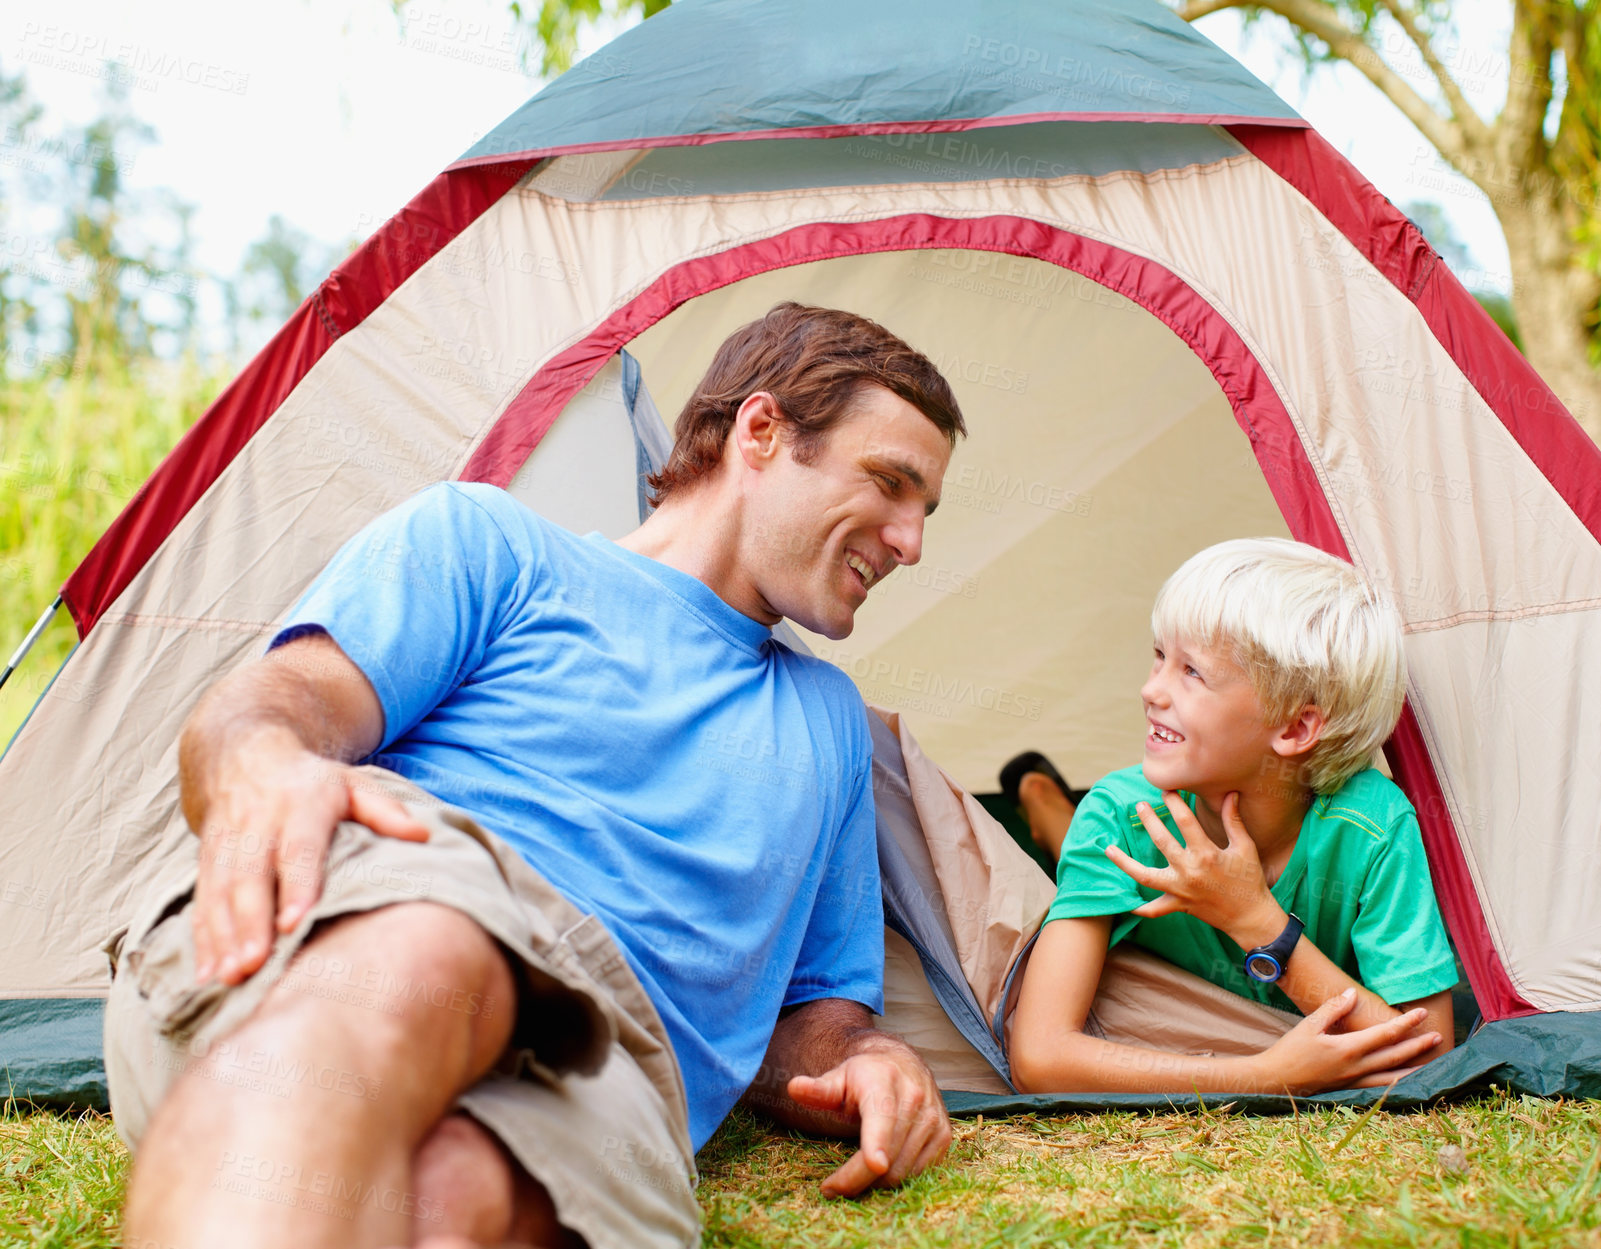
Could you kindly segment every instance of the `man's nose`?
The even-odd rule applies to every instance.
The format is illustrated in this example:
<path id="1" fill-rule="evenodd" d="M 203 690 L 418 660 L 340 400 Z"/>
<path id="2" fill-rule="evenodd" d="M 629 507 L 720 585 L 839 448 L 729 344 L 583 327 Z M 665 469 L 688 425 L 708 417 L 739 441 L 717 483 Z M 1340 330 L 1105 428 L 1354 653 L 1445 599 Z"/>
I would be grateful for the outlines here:
<path id="1" fill-rule="evenodd" d="M 913 565 L 920 561 L 926 517 L 920 507 L 915 512 L 897 516 L 882 534 L 883 539 L 893 554 L 898 565 Z"/>

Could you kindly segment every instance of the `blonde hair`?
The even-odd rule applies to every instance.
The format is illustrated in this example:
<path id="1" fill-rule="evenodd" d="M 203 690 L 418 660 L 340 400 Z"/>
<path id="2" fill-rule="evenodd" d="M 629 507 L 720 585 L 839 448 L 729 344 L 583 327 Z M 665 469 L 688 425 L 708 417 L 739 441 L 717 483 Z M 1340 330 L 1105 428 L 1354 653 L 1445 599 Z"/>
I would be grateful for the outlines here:
<path id="1" fill-rule="evenodd" d="M 1152 631 L 1158 640 L 1182 639 L 1209 649 L 1224 649 L 1248 675 L 1269 725 L 1288 723 L 1309 702 L 1326 716 L 1324 731 L 1303 767 L 1301 781 L 1317 793 L 1333 792 L 1366 766 L 1396 726 L 1404 704 L 1406 675 L 1400 615 L 1352 565 L 1306 544 L 1279 538 L 1227 540 L 1191 556 L 1163 585 L 1152 612 Z"/>

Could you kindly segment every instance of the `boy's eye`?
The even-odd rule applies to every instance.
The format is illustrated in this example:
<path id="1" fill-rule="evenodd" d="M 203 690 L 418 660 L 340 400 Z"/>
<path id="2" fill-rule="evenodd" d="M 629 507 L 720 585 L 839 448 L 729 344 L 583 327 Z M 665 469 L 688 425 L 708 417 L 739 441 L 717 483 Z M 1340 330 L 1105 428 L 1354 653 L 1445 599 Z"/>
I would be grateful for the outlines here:
<path id="1" fill-rule="evenodd" d="M 1186 674 L 1201 679 L 1201 674 L 1192 666 L 1186 664 L 1185 669 Z"/>

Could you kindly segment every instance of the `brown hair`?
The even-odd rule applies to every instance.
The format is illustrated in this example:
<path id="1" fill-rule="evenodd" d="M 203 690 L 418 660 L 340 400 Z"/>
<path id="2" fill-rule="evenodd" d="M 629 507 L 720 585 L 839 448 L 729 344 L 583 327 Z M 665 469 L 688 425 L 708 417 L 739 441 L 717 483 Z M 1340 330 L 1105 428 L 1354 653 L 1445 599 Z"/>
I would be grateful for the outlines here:
<path id="1" fill-rule="evenodd" d="M 719 464 L 739 406 L 753 393 L 765 391 L 776 400 L 796 462 L 809 464 L 821 451 L 827 431 L 848 413 L 855 395 L 865 385 L 880 385 L 919 409 L 952 443 L 967 431 L 955 397 L 944 377 L 926 357 L 873 321 L 847 312 L 783 301 L 761 318 L 740 328 L 724 342 L 676 421 L 676 440 L 665 468 L 647 478 L 656 506 L 673 491 L 701 479 Z"/>

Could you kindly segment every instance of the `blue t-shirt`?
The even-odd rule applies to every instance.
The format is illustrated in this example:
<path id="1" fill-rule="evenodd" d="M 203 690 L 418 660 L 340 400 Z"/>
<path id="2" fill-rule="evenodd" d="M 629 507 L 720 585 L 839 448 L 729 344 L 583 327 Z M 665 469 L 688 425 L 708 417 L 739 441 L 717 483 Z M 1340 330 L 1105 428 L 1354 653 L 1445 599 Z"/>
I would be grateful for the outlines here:
<path id="1" fill-rule="evenodd" d="M 833 666 L 792 651 L 696 579 L 593 534 L 580 538 L 540 518 L 495 487 L 450 483 L 429 488 L 376 520 L 344 546 L 289 615 L 273 646 L 312 626 L 326 630 L 373 683 L 385 715 L 384 745 L 373 759 L 479 819 L 583 910 L 597 914 L 617 941 L 661 1014 L 685 1079 L 695 1148 L 705 1142 L 756 1074 L 781 1007 L 820 998 L 845 998 L 882 1013 L 882 918 L 865 707 L 850 680 Z"/>

